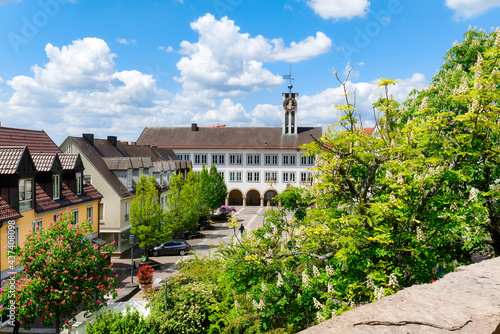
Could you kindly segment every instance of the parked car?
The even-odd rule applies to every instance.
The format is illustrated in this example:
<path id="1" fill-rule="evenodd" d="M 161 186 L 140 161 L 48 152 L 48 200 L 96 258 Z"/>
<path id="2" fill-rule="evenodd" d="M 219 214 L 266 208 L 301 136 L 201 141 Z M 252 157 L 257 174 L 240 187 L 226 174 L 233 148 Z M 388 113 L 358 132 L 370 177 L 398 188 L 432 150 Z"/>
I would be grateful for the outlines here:
<path id="1" fill-rule="evenodd" d="M 149 256 L 172 255 L 178 254 L 183 255 L 187 253 L 185 252 L 191 251 L 191 245 L 184 241 L 170 241 L 162 244 L 158 246 L 149 248 L 148 251 Z"/>

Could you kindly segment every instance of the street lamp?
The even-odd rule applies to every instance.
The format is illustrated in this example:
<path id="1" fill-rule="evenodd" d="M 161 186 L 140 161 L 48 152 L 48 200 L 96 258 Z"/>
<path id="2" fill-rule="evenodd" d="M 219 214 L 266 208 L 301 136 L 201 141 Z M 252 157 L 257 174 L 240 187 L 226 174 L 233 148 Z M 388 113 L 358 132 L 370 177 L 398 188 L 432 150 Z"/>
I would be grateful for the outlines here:
<path id="1" fill-rule="evenodd" d="M 133 283 L 133 269 L 134 265 L 133 254 L 133 246 L 135 242 L 135 236 L 134 234 L 130 234 L 129 238 L 129 242 L 131 246 L 131 283 Z"/>

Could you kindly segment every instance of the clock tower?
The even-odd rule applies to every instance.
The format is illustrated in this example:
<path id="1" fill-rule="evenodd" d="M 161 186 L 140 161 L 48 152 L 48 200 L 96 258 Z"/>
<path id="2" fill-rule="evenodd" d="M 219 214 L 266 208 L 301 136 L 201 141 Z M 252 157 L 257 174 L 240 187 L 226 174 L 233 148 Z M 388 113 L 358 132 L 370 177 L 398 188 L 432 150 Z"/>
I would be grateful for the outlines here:
<path id="1" fill-rule="evenodd" d="M 289 92 L 287 93 L 283 93 L 283 116 L 282 135 L 297 135 L 297 99 L 298 93 L 292 93 L 293 84 L 288 84 Z"/>

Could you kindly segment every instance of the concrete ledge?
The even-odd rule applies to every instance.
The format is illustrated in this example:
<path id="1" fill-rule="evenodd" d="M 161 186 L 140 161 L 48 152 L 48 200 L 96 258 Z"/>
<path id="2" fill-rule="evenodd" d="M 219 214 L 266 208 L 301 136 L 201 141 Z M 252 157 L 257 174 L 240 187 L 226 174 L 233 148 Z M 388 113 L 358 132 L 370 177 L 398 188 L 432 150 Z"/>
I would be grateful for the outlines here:
<path id="1" fill-rule="evenodd" d="M 435 283 L 413 286 L 400 291 L 394 295 L 382 299 L 370 304 L 364 305 L 301 332 L 303 334 L 331 334 L 335 333 L 350 334 L 438 334 L 451 333 L 500 334 L 500 257 L 471 265 L 457 268 L 454 273 L 449 273 Z"/>

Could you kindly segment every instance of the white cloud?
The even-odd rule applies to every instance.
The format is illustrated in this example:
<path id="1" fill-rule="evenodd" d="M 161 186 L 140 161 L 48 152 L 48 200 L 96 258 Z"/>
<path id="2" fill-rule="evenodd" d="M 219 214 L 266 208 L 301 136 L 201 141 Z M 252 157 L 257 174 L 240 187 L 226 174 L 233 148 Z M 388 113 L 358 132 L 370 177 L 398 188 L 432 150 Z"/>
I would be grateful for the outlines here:
<path id="1" fill-rule="evenodd" d="M 132 44 L 136 43 L 136 39 L 128 40 L 125 38 L 119 38 L 119 36 L 116 40 L 118 43 L 128 45 L 128 44 Z"/>
<path id="2" fill-rule="evenodd" d="M 60 49 L 48 43 L 45 49 L 49 61 L 43 68 L 36 65 L 32 67 L 33 77 L 17 76 L 5 82 L 15 91 L 9 100 L 0 104 L 9 116 L 4 117 L 5 124 L 14 123 L 21 127 L 26 123 L 28 128 L 33 128 L 39 123 L 39 128 L 52 129 L 60 136 L 67 134 L 80 135 L 82 131 L 98 130 L 103 134 L 113 132 L 117 134 L 137 133 L 145 125 L 155 123 L 161 107 L 155 103 L 155 97 L 162 93 L 156 87 L 155 79 L 151 76 L 135 71 L 117 71 L 113 60 L 115 56 L 103 40 L 96 38 L 84 38 Z M 55 141 L 65 139 L 56 137 Z"/>
<path id="3" fill-rule="evenodd" d="M 160 46 L 159 45 L 158 50 L 163 50 L 168 53 L 173 52 L 174 50 L 172 46 L 164 47 L 165 46 Z"/>
<path id="4" fill-rule="evenodd" d="M 369 10 L 370 2 L 367 0 L 308 0 L 307 5 L 313 9 L 315 13 L 319 15 L 325 19 L 351 19 L 357 16 L 360 17 L 365 17 Z"/>
<path id="5" fill-rule="evenodd" d="M 446 6 L 455 11 L 455 19 L 471 18 L 472 17 L 478 16 L 484 13 L 488 10 L 495 7 L 500 7 L 500 0 L 446 0 Z"/>
<path id="6" fill-rule="evenodd" d="M 338 110 L 334 106 L 345 104 L 345 99 L 343 90 L 341 86 L 327 89 L 318 94 L 310 96 L 305 95 L 299 98 L 298 102 L 299 108 L 297 113 L 298 121 L 301 126 L 306 125 L 310 126 L 322 124 L 323 125 L 336 123 L 340 114 Z M 377 101 L 378 92 L 382 89 L 376 86 L 380 80 L 374 80 L 370 82 L 347 83 L 348 92 L 356 95 L 356 107 L 357 113 L 361 115 L 365 126 L 373 126 L 374 122 L 373 115 L 372 104 Z M 402 79 L 397 79 L 397 85 L 389 87 L 389 93 L 393 95 L 398 102 L 403 102 L 414 88 L 419 89 L 426 85 L 426 81 L 424 75 L 416 73 L 410 78 Z M 354 103 L 353 99 L 354 95 L 349 95 L 350 103 Z"/>
<path id="7" fill-rule="evenodd" d="M 208 97 L 215 98 L 240 97 L 247 93 L 282 84 L 283 80 L 280 75 L 275 75 L 264 67 L 264 63 L 279 61 L 295 62 L 308 59 L 329 51 L 332 42 L 325 34 L 318 32 L 315 37 L 309 37 L 297 43 L 293 41 L 288 48 L 281 39 L 268 40 L 262 36 L 250 37 L 249 33 L 240 33 L 240 28 L 226 17 L 218 21 L 212 14 L 208 14 L 191 23 L 191 28 L 199 33 L 198 43 L 182 42 L 180 52 L 185 55 L 176 65 L 181 74 L 176 80 L 182 83 L 184 91 L 200 92 L 205 91 Z"/>

